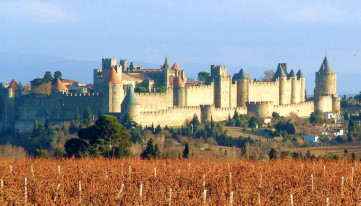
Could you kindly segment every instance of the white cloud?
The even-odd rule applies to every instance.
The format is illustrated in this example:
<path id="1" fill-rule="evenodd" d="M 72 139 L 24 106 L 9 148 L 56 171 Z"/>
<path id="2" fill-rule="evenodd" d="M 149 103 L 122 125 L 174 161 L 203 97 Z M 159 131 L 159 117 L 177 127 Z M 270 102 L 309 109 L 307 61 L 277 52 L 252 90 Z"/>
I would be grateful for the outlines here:
<path id="1" fill-rule="evenodd" d="M 14 20 L 31 22 L 44 23 L 57 23 L 67 21 L 74 21 L 78 18 L 60 6 L 50 2 L 34 0 L 13 0 L 11 1 L 0 2 L 0 15 L 9 19 Z"/>

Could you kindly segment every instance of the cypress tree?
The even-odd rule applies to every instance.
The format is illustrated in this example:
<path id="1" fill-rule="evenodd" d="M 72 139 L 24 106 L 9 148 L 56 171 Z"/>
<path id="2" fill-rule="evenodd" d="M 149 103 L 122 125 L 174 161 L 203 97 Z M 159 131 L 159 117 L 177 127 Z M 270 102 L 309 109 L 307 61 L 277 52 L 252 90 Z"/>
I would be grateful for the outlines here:
<path id="1" fill-rule="evenodd" d="M 185 143 L 185 147 L 183 151 L 183 158 L 188 158 L 189 156 L 189 148 L 188 143 Z"/>

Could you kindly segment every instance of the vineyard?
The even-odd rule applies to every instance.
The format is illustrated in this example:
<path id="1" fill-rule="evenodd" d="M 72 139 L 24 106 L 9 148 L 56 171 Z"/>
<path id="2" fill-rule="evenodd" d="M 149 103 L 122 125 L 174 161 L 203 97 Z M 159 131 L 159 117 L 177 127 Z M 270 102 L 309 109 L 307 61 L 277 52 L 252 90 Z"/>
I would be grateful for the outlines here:
<path id="1" fill-rule="evenodd" d="M 0 205 L 126 205 L 357 205 L 361 196 L 361 168 L 358 162 L 350 162 L 345 160 L 331 161 L 295 161 L 287 160 L 265 161 L 256 161 L 236 160 L 232 161 L 218 160 L 157 160 L 123 159 L 70 159 L 66 160 L 28 159 L 15 160 L 0 159 Z"/>

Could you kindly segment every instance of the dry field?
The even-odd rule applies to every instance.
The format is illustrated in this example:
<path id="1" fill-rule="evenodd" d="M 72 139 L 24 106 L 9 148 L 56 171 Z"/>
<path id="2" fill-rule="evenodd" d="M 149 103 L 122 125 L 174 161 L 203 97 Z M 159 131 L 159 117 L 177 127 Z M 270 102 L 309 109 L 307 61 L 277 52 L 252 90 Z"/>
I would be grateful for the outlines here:
<path id="1" fill-rule="evenodd" d="M 215 160 L 156 160 L 148 161 L 137 159 L 76 159 L 64 160 L 24 159 L 18 160 L 0 159 L 0 175 L 1 179 L 0 198 L 0 205 L 134 205 L 274 205 L 296 205 L 326 205 L 327 197 L 330 205 L 356 205 L 361 197 L 361 166 L 359 162 L 348 162 L 344 160 L 323 162 L 281 160 L 256 162 L 240 160 L 229 161 Z"/>
<path id="2" fill-rule="evenodd" d="M 328 153 L 332 153 L 340 156 L 344 154 L 344 151 L 346 148 L 349 153 L 354 153 L 358 156 L 361 156 L 361 142 L 353 142 L 351 143 L 343 144 L 339 145 L 335 145 L 323 146 L 314 147 L 294 148 L 288 148 L 288 150 L 292 151 L 301 152 L 304 154 L 308 151 L 306 150 L 310 150 L 311 154 L 315 154 L 315 156 L 323 156 L 327 154 Z"/>

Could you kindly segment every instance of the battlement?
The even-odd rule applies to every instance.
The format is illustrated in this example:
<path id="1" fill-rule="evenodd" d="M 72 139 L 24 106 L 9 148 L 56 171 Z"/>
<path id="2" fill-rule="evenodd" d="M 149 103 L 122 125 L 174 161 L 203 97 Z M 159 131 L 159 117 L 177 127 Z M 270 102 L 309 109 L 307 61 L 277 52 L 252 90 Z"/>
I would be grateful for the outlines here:
<path id="1" fill-rule="evenodd" d="M 176 111 L 198 111 L 200 110 L 200 106 L 176 106 L 166 109 L 154 111 L 140 111 L 141 115 L 158 115 L 162 114 L 162 115 L 170 113 L 168 114 L 170 114 Z"/>
<path id="2" fill-rule="evenodd" d="M 167 92 L 157 93 L 159 92 L 155 93 L 156 92 L 152 93 L 148 92 L 149 93 L 140 93 L 134 92 L 136 95 L 141 96 L 164 96 L 168 95 L 168 92 Z"/>
<path id="3" fill-rule="evenodd" d="M 257 82 L 253 81 L 249 81 L 249 84 L 252 85 L 267 85 L 265 86 L 270 85 L 274 86 L 277 85 L 277 82 L 267 82 L 263 81 Z"/>
<path id="4" fill-rule="evenodd" d="M 309 101 L 307 102 L 303 102 L 291 104 L 290 104 L 274 105 L 274 108 L 280 108 L 295 107 L 309 105 L 315 104 L 314 103 L 313 101 Z"/>
<path id="5" fill-rule="evenodd" d="M 205 85 L 191 86 L 186 86 L 186 88 L 190 90 L 203 89 L 212 89 L 213 87 L 213 83 L 212 81 L 211 85 Z"/>
<path id="6" fill-rule="evenodd" d="M 260 102 L 248 102 L 245 104 L 250 105 L 273 105 L 273 102 L 271 101 L 262 101 Z"/>

